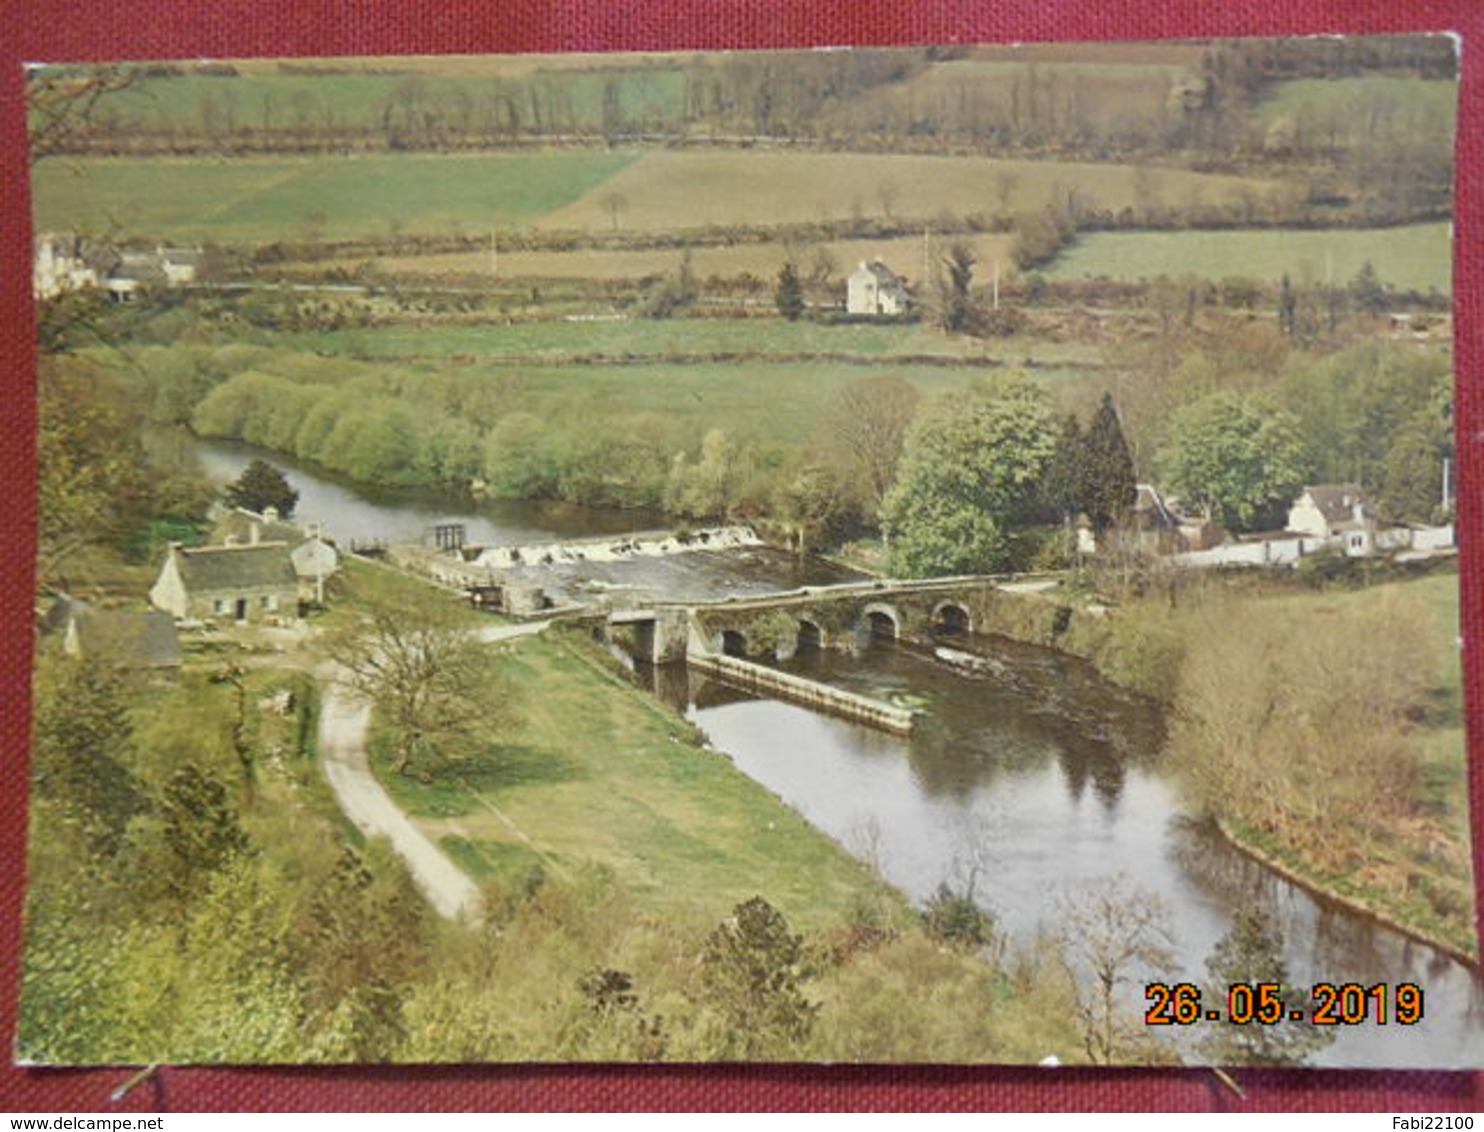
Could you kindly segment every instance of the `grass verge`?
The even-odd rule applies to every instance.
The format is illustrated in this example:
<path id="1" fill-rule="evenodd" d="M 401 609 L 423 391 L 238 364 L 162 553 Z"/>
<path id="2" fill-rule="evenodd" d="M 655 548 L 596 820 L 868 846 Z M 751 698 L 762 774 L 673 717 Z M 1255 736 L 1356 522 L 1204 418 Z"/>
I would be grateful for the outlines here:
<path id="1" fill-rule="evenodd" d="M 902 900 L 793 810 L 737 770 L 724 755 L 695 745 L 695 730 L 607 672 L 579 635 L 553 631 L 508 650 L 503 661 L 521 721 L 472 759 L 421 780 L 389 773 L 390 752 L 378 743 L 372 757 L 395 801 L 437 835 L 448 836 L 441 819 L 456 817 L 459 831 L 446 845 L 471 876 L 486 878 L 535 853 L 554 860 L 591 862 L 610 870 L 646 912 L 685 922 L 713 922 L 754 894 L 763 893 L 802 928 L 842 922 L 865 900 Z"/>

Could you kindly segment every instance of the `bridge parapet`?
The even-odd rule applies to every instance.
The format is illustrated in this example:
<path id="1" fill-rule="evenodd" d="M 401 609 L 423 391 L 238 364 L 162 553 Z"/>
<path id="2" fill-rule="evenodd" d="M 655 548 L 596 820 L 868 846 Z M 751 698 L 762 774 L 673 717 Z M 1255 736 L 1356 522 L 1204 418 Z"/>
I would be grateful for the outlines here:
<path id="1" fill-rule="evenodd" d="M 811 587 L 761 597 L 690 603 L 650 603 L 610 614 L 612 626 L 632 626 L 635 656 L 657 664 L 677 662 L 689 655 L 712 653 L 788 657 L 798 648 L 850 648 L 879 636 L 930 643 L 945 632 L 996 632 L 998 626 L 1014 627 L 1007 635 L 1048 644 L 1066 626 L 1064 617 L 1058 623 L 1059 602 L 1038 591 L 1055 590 L 1060 574 L 972 576 L 919 580 L 877 580 Z"/>

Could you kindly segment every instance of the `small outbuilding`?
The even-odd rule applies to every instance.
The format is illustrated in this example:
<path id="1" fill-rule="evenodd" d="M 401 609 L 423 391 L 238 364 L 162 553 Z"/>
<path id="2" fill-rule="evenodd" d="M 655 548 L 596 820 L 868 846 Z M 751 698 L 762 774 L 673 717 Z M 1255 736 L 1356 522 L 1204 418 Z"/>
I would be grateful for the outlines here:
<path id="1" fill-rule="evenodd" d="M 67 596 L 59 596 L 51 608 L 41 616 L 40 631 L 60 641 L 63 653 L 76 659 L 100 662 L 116 669 L 140 672 L 168 673 L 179 669 L 184 658 L 174 621 L 167 613 L 155 611 L 130 611 L 97 609 L 86 603 Z"/>

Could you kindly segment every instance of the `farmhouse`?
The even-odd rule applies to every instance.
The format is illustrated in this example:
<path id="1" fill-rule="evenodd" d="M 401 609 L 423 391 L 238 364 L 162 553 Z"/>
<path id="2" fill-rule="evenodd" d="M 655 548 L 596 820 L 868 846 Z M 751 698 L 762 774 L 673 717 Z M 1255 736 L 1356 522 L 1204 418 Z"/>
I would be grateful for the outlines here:
<path id="1" fill-rule="evenodd" d="M 216 541 L 227 546 L 281 543 L 290 547 L 289 556 L 299 583 L 299 600 L 322 603 L 324 599 L 324 583 L 339 571 L 339 555 L 334 545 L 322 535 L 318 525 L 302 526 L 282 520 L 277 509 L 270 506 L 260 513 L 243 508 L 231 509 L 218 519 L 213 534 Z"/>
<path id="2" fill-rule="evenodd" d="M 200 248 L 176 248 L 159 246 L 152 251 L 120 251 L 76 236 L 45 234 L 37 239 L 33 268 L 33 293 L 39 300 L 90 287 L 101 287 L 116 302 L 131 302 L 143 286 L 177 287 L 195 282 L 203 254 Z"/>
<path id="3" fill-rule="evenodd" d="M 900 278 L 879 259 L 861 263 L 847 281 L 847 312 L 854 315 L 877 316 L 892 316 L 906 313 L 910 302 L 910 296 Z"/>
<path id="4" fill-rule="evenodd" d="M 1289 531 L 1327 541 L 1337 540 L 1348 555 L 1366 555 L 1374 548 L 1376 533 L 1375 515 L 1361 487 L 1356 484 L 1306 486 L 1289 510 L 1287 525 Z"/>
<path id="5" fill-rule="evenodd" d="M 63 293 L 99 285 L 99 251 L 78 237 L 64 237 L 53 234 L 43 234 L 37 238 L 33 270 L 33 294 L 38 299 L 48 299 Z"/>
<path id="6" fill-rule="evenodd" d="M 1165 497 L 1153 484 L 1137 484 L 1134 502 L 1117 529 L 1109 533 L 1114 544 L 1149 555 L 1167 555 L 1202 549 L 1219 544 L 1228 537 L 1227 532 L 1206 517 L 1182 513 L 1177 501 Z M 1097 553 L 1098 542 L 1089 519 L 1083 515 L 1078 517 L 1077 530 L 1078 552 L 1085 554 Z"/>
<path id="7" fill-rule="evenodd" d="M 300 583 L 287 542 L 189 548 L 173 543 L 149 596 L 152 605 L 178 620 L 251 622 L 269 620 L 296 613 L 300 595 Z"/>

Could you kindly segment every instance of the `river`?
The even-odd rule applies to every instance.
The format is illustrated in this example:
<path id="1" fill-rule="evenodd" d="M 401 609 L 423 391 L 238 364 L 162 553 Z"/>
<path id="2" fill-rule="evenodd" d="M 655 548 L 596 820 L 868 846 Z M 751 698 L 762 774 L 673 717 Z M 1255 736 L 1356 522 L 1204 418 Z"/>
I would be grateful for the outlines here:
<path id="1" fill-rule="evenodd" d="M 1447 955 L 1291 884 L 1182 815 L 1176 789 L 1160 767 L 1161 720 L 1152 707 L 1105 684 L 1086 663 L 1048 651 L 980 637 L 970 644 L 986 661 L 970 672 L 904 647 L 876 646 L 857 653 L 803 653 L 784 666 L 815 679 L 922 709 L 926 720 L 910 739 L 898 738 L 784 703 L 748 696 L 681 670 L 652 672 L 655 691 L 694 721 L 739 767 L 916 900 L 925 900 L 942 884 L 973 891 L 1015 947 L 1033 947 L 1039 933 L 1056 929 L 1064 906 L 1117 883 L 1164 909 L 1169 930 L 1169 969 L 1143 971 L 1123 990 L 1131 1008 L 1143 1013 L 1143 980 L 1205 982 L 1205 963 L 1238 909 L 1255 904 L 1268 910 L 1282 929 L 1288 975 L 1294 983 L 1418 984 L 1425 992 L 1425 1014 L 1418 1024 L 1335 1026 L 1333 1041 L 1311 1056 L 1316 1065 L 1388 1068 L 1470 1068 L 1484 1065 L 1484 983 Z M 471 541 L 492 545 L 653 529 L 659 517 L 534 504 L 446 505 L 427 493 L 369 491 L 240 445 L 202 444 L 203 463 L 219 479 L 229 479 L 258 454 L 287 469 L 304 519 L 321 521 L 340 540 L 415 538 L 434 522 L 466 522 Z M 643 589 L 677 586 L 693 598 L 749 594 L 836 579 L 840 574 L 823 562 L 803 571 L 788 555 L 757 551 L 705 553 L 680 567 L 653 559 L 624 583 Z M 1204 1023 L 1161 1031 L 1190 1053 Z"/>

